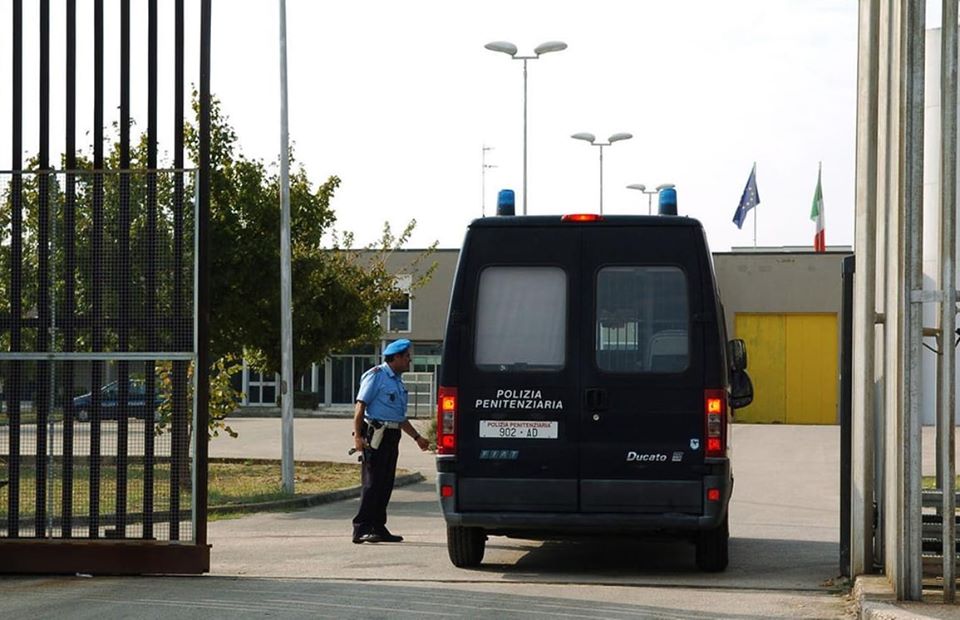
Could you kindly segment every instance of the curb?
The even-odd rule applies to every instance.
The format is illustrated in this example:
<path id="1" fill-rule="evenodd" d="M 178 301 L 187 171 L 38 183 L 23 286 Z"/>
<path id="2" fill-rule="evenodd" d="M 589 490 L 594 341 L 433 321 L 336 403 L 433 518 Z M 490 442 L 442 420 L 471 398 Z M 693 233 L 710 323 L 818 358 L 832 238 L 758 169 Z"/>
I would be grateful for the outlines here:
<path id="1" fill-rule="evenodd" d="M 881 575 L 861 575 L 856 578 L 851 594 L 854 601 L 856 618 L 870 620 L 924 620 L 934 617 L 908 609 L 914 606 L 919 611 L 924 604 L 920 602 L 898 602 L 895 597 L 892 586 L 887 578 Z M 948 609 L 952 607 L 940 605 L 940 609 Z M 938 615 L 935 617 L 947 617 Z"/>
<path id="2" fill-rule="evenodd" d="M 215 515 L 277 511 L 300 508 L 305 508 L 361 496 L 362 486 L 356 486 L 318 494 L 284 500 L 254 503 L 229 505 L 208 506 L 208 515 Z M 395 480 L 394 488 L 415 484 L 427 480 L 421 472 L 408 473 L 410 474 L 398 475 Z"/>

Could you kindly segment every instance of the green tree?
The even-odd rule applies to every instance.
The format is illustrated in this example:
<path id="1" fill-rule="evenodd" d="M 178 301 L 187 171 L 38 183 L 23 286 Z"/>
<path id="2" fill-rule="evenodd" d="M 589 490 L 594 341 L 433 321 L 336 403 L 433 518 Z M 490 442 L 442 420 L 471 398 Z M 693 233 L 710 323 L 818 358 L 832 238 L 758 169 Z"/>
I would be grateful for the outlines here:
<path id="1" fill-rule="evenodd" d="M 250 349 L 260 352 L 264 371 L 279 371 L 281 363 L 280 240 L 279 175 L 261 160 L 247 159 L 239 149 L 236 135 L 216 100 L 211 107 L 211 229 L 211 347 L 213 358 Z M 390 303 L 402 300 L 405 292 L 398 288 L 395 275 L 387 267 L 387 255 L 407 243 L 416 223 L 412 220 L 399 236 L 385 224 L 379 241 L 361 251 L 352 248 L 353 235 L 334 232 L 335 215 L 331 202 L 342 180 L 333 175 L 315 189 L 303 167 L 294 158 L 291 150 L 290 196 L 292 267 L 293 358 L 298 373 L 338 349 L 380 339 L 382 329 L 377 319 Z M 402 268 L 403 273 L 415 274 L 413 290 L 431 278 L 435 265 L 427 260 L 437 244 L 433 245 Z M 192 159 L 199 159 L 199 136 L 194 126 L 187 131 L 187 145 Z"/>
<path id="2" fill-rule="evenodd" d="M 280 369 L 280 221 L 278 173 L 262 161 L 245 157 L 238 145 L 238 138 L 217 100 L 211 107 L 211 224 L 210 228 L 211 356 L 215 360 L 250 352 L 266 372 Z M 398 236 L 385 224 L 378 242 L 361 250 L 355 249 L 353 235 L 334 231 L 335 215 L 331 202 L 341 181 L 334 175 L 316 187 L 301 164 L 292 160 L 290 182 L 293 301 L 294 360 L 299 372 L 336 350 L 377 341 L 383 332 L 378 319 L 389 304 L 404 298 L 387 263 L 388 255 L 408 242 L 416 222 L 412 220 Z M 119 252 L 119 205 L 123 186 L 117 173 L 102 175 L 104 226 L 101 250 L 105 271 L 97 279 L 92 268 L 94 174 L 76 176 L 76 259 L 74 316 L 91 316 L 94 281 L 102 287 L 104 346 L 111 351 L 119 341 L 114 317 L 119 315 L 115 273 L 120 264 L 129 265 L 128 302 L 133 313 L 147 319 L 148 264 L 156 264 L 156 316 L 168 319 L 173 315 L 173 195 L 178 178 L 169 172 L 156 175 L 157 223 L 151 236 L 146 207 L 150 175 L 139 173 L 126 174 L 130 211 L 129 259 L 122 264 Z M 23 175 L 24 230 L 22 311 L 36 317 L 38 298 L 37 277 L 40 251 L 38 245 L 40 183 L 35 175 Z M 68 314 L 65 305 L 65 176 L 49 176 L 48 192 L 54 241 L 51 246 L 52 297 L 58 301 L 58 324 L 62 326 Z M 0 315 L 9 314 L 11 198 L 9 182 L 0 195 Z M 399 268 L 399 272 L 414 275 L 413 290 L 429 280 L 435 266 L 429 259 L 435 244 Z M 147 138 L 141 135 L 131 148 L 131 169 L 147 168 Z M 91 350 L 92 332 L 90 323 L 77 322 L 74 350 Z M 192 211 L 188 210 L 186 254 L 182 274 L 188 283 L 192 278 Z M 194 161 L 199 160 L 199 135 L 194 124 L 186 128 L 187 151 Z M 107 155 L 106 170 L 119 170 L 119 142 L 115 142 Z M 173 349 L 176 325 L 160 331 L 161 348 Z M 144 332 L 134 329 L 129 344 L 136 350 L 148 350 Z M 184 193 L 188 204 L 194 195 L 194 176 L 186 175 Z M 92 160 L 81 155 L 76 168 L 92 172 Z M 23 341 L 29 350 L 38 334 L 28 329 Z M 0 345 L 9 346 L 9 331 L 0 332 Z M 27 169 L 37 171 L 37 159 L 30 159 Z M 193 294 L 188 290 L 185 297 L 189 304 Z"/>

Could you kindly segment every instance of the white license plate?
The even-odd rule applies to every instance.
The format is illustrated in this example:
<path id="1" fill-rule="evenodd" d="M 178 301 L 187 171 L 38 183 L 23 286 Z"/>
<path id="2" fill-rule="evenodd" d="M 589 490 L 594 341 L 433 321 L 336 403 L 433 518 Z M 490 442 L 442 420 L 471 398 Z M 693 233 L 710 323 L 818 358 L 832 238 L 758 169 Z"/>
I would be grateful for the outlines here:
<path id="1" fill-rule="evenodd" d="M 507 420 L 481 420 L 479 424 L 479 437 L 484 438 L 525 439 L 556 439 L 558 435 L 558 421 L 529 421 Z"/>

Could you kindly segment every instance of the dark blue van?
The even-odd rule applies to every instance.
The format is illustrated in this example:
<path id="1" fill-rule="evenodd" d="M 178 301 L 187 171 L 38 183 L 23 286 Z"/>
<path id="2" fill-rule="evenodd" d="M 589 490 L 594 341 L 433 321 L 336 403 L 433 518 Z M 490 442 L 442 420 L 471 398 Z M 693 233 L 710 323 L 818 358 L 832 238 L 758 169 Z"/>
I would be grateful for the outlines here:
<path id="1" fill-rule="evenodd" d="M 728 565 L 728 505 L 733 488 L 728 427 L 735 407 L 748 405 L 752 397 L 742 340 L 727 342 L 723 310 L 703 227 L 695 218 L 663 216 L 603 216 L 589 215 L 494 217 L 476 220 L 469 226 L 461 252 L 449 309 L 438 394 L 438 492 L 447 527 L 449 556 L 457 567 L 480 564 L 488 535 L 559 540 L 568 535 L 666 532 L 687 536 L 695 542 L 698 567 L 707 571 L 721 571 Z"/>

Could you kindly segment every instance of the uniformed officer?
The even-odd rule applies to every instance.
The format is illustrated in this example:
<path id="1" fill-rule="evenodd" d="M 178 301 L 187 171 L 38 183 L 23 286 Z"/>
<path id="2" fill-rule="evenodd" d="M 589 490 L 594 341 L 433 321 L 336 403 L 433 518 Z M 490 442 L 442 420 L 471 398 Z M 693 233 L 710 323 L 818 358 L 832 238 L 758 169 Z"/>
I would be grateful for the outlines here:
<path id="1" fill-rule="evenodd" d="M 353 435 L 355 448 L 363 453 L 361 503 L 357 514 L 353 520 L 353 543 L 402 542 L 402 536 L 391 534 L 386 527 L 386 511 L 393 489 L 401 430 L 414 439 L 421 450 L 427 451 L 429 443 L 406 418 L 408 393 L 401 379 L 402 373 L 409 370 L 412 356 L 411 341 L 401 338 L 389 344 L 384 350 L 384 363 L 370 369 L 363 374 L 356 400 Z"/>

